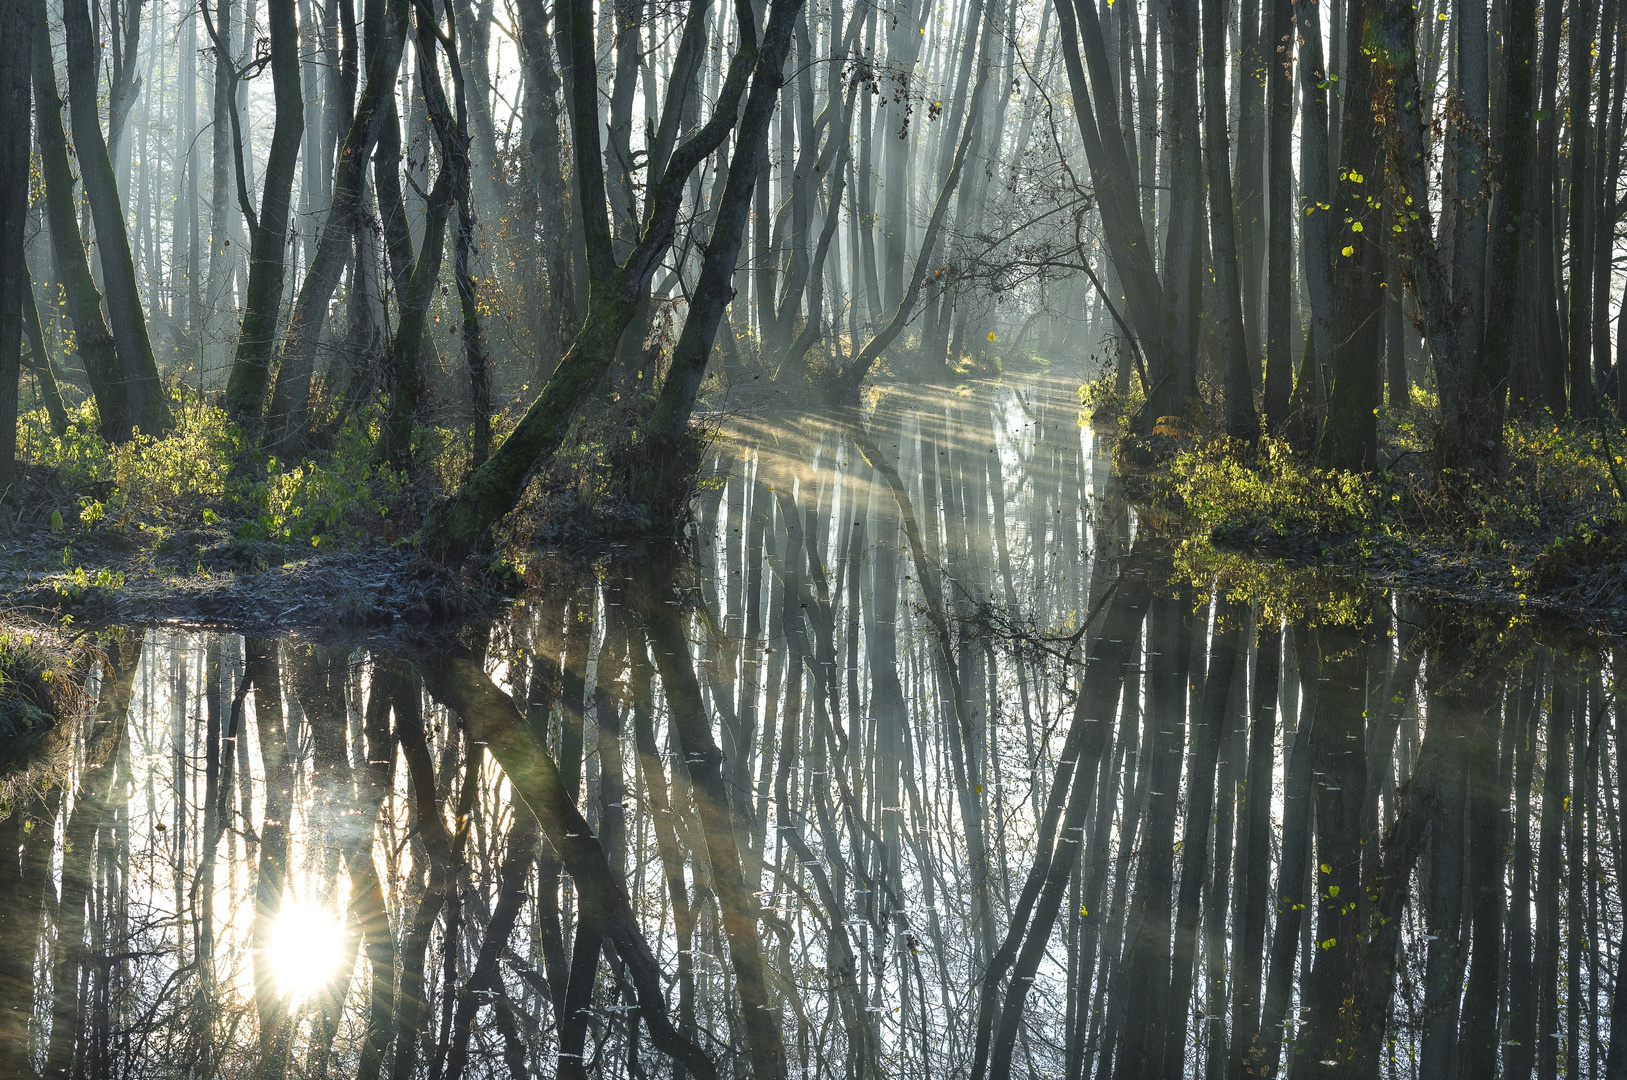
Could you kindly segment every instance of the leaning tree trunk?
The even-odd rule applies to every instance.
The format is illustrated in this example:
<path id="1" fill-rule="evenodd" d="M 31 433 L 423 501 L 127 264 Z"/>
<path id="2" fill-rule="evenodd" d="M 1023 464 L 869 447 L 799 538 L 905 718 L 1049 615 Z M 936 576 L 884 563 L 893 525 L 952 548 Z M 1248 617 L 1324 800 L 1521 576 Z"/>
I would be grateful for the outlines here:
<path id="1" fill-rule="evenodd" d="M 167 400 L 159 377 L 136 282 L 135 269 L 125 223 L 123 202 L 118 189 L 99 118 L 98 48 L 86 0 L 65 0 L 63 12 L 67 48 L 70 114 L 76 155 L 95 227 L 107 309 L 118 359 L 119 374 L 125 385 L 125 421 L 149 434 L 163 434 L 171 424 Z"/>
<path id="2" fill-rule="evenodd" d="M 75 334 L 76 347 L 97 406 L 101 434 L 111 441 L 129 440 L 132 430 L 127 418 L 125 387 L 120 374 L 115 342 L 102 311 L 102 296 L 91 271 L 75 205 L 74 181 L 61 114 L 62 103 L 57 90 L 44 0 L 35 0 L 33 79 L 36 104 L 36 127 L 45 192 L 45 216 L 49 226 L 53 257 Z"/>
<path id="3" fill-rule="evenodd" d="M 672 243 L 685 187 L 692 173 L 718 148 L 734 126 L 749 78 L 753 93 L 776 97 L 793 27 L 803 0 L 774 0 L 769 6 L 769 22 L 759 47 L 755 33 L 743 33 L 710 119 L 677 146 L 664 174 L 648 195 L 640 242 L 620 265 L 612 254 L 596 103 L 597 84 L 591 35 L 593 13 L 578 2 L 571 16 L 572 100 L 576 115 L 576 162 L 591 278 L 585 322 L 543 390 L 493 456 L 470 474 L 454 495 L 431 510 L 421 535 L 429 554 L 448 564 L 460 563 L 473 551 L 492 524 L 512 509 L 533 473 L 562 444 L 576 411 L 615 358 L 623 330 L 631 322 L 655 272 Z"/>

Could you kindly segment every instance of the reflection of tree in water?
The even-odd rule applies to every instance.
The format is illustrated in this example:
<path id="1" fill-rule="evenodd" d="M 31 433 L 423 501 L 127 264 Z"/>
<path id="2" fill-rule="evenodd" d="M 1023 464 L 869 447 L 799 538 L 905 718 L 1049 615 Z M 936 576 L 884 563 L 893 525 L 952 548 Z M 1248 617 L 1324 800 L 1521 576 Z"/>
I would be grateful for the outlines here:
<path id="1" fill-rule="evenodd" d="M 0 1068 L 6 1075 L 517 1076 L 939 1076 L 1611 1075 L 1622 1066 L 1620 764 L 1625 726 L 1615 701 L 1613 649 L 1415 598 L 1232 581 L 1219 593 L 1113 497 L 1071 411 L 997 391 L 921 402 L 868 424 L 742 429 L 718 463 L 728 482 L 702 498 L 694 558 L 641 554 L 538 567 L 541 584 L 501 622 L 462 628 L 460 648 L 414 655 L 289 638 L 130 630 L 103 645 L 90 682 L 96 703 L 72 731 L 70 782 L 17 787 L 0 825 Z"/>

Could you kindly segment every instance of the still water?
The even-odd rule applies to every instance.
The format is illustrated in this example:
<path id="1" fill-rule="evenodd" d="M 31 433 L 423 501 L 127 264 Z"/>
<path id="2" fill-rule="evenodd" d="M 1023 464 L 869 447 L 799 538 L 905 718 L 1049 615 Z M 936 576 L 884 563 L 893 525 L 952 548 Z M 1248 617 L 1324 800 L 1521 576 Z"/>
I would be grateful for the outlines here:
<path id="1" fill-rule="evenodd" d="M 63 1077 L 889 1077 L 1619 1077 L 1627 1074 L 1626 999 L 1620 993 L 1624 893 L 1620 771 L 1627 721 L 1615 675 L 1618 643 L 1470 609 L 1178 548 L 1122 497 L 1068 387 L 1034 380 L 895 402 L 865 426 L 827 417 L 732 421 L 715 447 L 688 550 L 535 557 L 532 590 L 492 622 L 445 628 L 437 648 L 380 647 L 312 631 L 273 639 L 175 627 L 125 627 L 103 637 L 82 716 L 5 789 L 0 826 L 0 1075 Z"/>

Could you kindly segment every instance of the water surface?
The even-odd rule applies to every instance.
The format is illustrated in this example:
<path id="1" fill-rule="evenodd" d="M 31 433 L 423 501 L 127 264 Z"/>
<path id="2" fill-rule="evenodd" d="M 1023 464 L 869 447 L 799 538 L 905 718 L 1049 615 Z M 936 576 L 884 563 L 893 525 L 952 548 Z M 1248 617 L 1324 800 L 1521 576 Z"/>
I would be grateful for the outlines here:
<path id="1" fill-rule="evenodd" d="M 1619 768 L 1627 724 L 1615 688 L 1616 642 L 1312 575 L 1217 563 L 1178 547 L 1123 499 L 1068 386 L 1033 379 L 894 400 L 865 428 L 844 418 L 736 419 L 716 446 L 688 550 L 535 556 L 536 587 L 498 619 L 447 630 L 436 650 L 373 647 L 326 632 L 252 639 L 222 630 L 127 627 L 102 635 L 85 717 L 63 728 L 27 780 L 11 779 L 0 834 L 0 1074 L 62 1076 L 759 1076 L 860 1077 L 1619 1076 L 1627 1065 L 1620 974 L 1624 890 Z"/>

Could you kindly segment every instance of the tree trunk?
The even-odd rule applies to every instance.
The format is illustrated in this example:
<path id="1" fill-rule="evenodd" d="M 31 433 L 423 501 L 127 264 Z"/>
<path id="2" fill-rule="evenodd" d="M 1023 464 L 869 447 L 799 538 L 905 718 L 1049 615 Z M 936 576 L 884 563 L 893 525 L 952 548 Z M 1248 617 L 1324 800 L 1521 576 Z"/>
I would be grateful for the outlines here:
<path id="1" fill-rule="evenodd" d="M 591 11 L 574 11 L 572 39 L 577 169 L 592 280 L 586 321 L 545 387 L 492 457 L 469 475 L 454 495 L 431 510 L 421 535 L 429 554 L 447 564 L 462 563 L 494 522 L 511 510 L 537 467 L 555 452 L 564 439 L 576 410 L 616 356 L 622 332 L 632 319 L 654 273 L 671 244 L 685 184 L 694 170 L 720 145 L 734 124 L 752 67 L 757 64 L 767 94 L 777 84 L 801 0 L 774 0 L 760 48 L 753 34 L 743 36 L 711 119 L 678 145 L 661 179 L 648 196 L 645 224 L 638 245 L 621 265 L 614 263 L 605 211 L 604 182 L 594 95 L 597 84 L 591 38 Z"/>
<path id="2" fill-rule="evenodd" d="M 67 48 L 71 119 L 76 155 L 95 227 L 107 309 L 125 392 L 124 424 L 160 436 L 171 426 L 169 408 L 148 337 L 146 317 L 140 299 L 124 215 L 124 203 L 117 186 L 99 119 L 96 32 L 85 0 L 65 0 L 63 11 Z"/>
<path id="3" fill-rule="evenodd" d="M 1264 0 L 1269 13 L 1269 32 L 1264 35 L 1264 60 L 1267 95 L 1269 163 L 1267 171 L 1269 288 L 1267 292 L 1265 406 L 1268 429 L 1281 432 L 1289 422 L 1293 389 L 1293 338 L 1299 332 L 1294 314 L 1298 275 L 1294 264 L 1292 174 L 1294 24 L 1292 0 Z M 1304 116 L 1306 156 L 1320 150 L 1313 126 L 1326 122 L 1307 109 Z M 1315 256 L 1315 245 L 1304 235 L 1306 265 Z M 1308 189 L 1313 165 L 1302 163 L 1303 182 Z"/>
<path id="4" fill-rule="evenodd" d="M 258 429 L 284 288 L 285 260 L 291 212 L 291 192 L 305 124 L 295 0 L 267 0 L 269 43 L 275 107 L 272 139 L 265 165 L 262 198 L 255 217 L 250 220 L 249 270 L 238 342 L 226 389 L 226 406 L 230 417 L 250 430 Z"/>
<path id="5" fill-rule="evenodd" d="M 326 320 L 329 303 L 346 263 L 351 261 L 353 233 L 362 224 L 365 171 L 384 124 L 388 121 L 383 98 L 394 93 L 407 29 L 408 4 L 403 0 L 371 0 L 366 20 L 368 55 L 367 81 L 338 155 L 332 182 L 333 194 L 310 267 L 303 279 L 283 340 L 264 433 L 268 445 L 281 457 L 295 456 L 301 448 L 309 411 L 309 396 L 318 339 Z"/>
<path id="6" fill-rule="evenodd" d="M 108 441 L 127 441 L 133 431 L 113 336 L 103 315 L 101 295 L 91 270 L 75 206 L 74 183 L 61 116 L 61 104 L 56 85 L 44 0 L 35 0 L 33 81 L 36 104 L 36 129 L 46 192 L 45 207 L 54 260 L 75 333 L 75 344 L 98 408 L 99 430 Z"/>
<path id="7" fill-rule="evenodd" d="M 1218 298 L 1227 436 L 1252 442 L 1258 433 L 1244 305 L 1245 289 L 1238 255 L 1230 161 L 1230 144 L 1226 124 L 1225 71 L 1225 5 L 1223 0 L 1203 0 L 1203 27 L 1206 160 L 1209 182 L 1210 231 L 1214 252 L 1215 285 Z M 1269 0 L 1286 11 L 1289 0 Z M 1253 223 L 1245 222 L 1245 231 L 1250 231 Z"/>
<path id="8" fill-rule="evenodd" d="M 32 142 L 29 138 L 32 64 L 37 4 L 26 0 L 11 0 L 0 12 L 0 125 L 11 134 L 0 149 L 0 496 L 9 496 L 15 478 L 18 389 L 26 307 L 32 308 L 33 302 L 25 254 L 24 233 L 27 218 Z"/>
<path id="9" fill-rule="evenodd" d="M 1380 90 L 1373 56 L 1365 49 L 1352 49 L 1345 87 L 1339 179 L 1331 201 L 1338 216 L 1330 233 L 1334 270 L 1332 355 L 1327 418 L 1319 439 L 1318 456 L 1321 466 L 1365 473 L 1376 466 L 1378 366 L 1382 337 L 1381 305 L 1384 264 L 1381 236 L 1390 220 L 1383 210 L 1379 129 L 1372 107 Z M 1377 34 L 1383 11 L 1379 0 L 1349 0 L 1348 34 L 1351 41 L 1365 41 Z"/>

